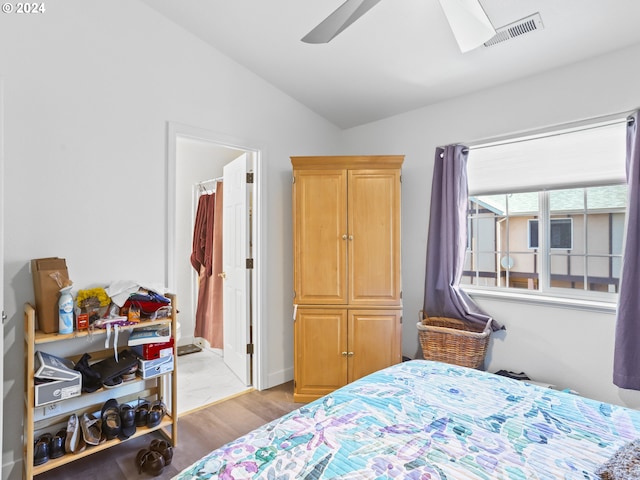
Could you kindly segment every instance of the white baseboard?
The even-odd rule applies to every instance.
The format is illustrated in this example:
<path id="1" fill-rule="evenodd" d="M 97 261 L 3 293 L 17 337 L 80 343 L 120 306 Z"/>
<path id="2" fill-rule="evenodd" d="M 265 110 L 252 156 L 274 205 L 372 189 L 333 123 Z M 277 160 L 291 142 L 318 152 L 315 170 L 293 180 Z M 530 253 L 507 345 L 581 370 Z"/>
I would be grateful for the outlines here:
<path id="1" fill-rule="evenodd" d="M 265 389 L 271 388 L 293 380 L 293 366 L 288 368 L 284 369 L 277 372 L 269 373 L 267 377 L 267 384 L 265 387 Z"/>

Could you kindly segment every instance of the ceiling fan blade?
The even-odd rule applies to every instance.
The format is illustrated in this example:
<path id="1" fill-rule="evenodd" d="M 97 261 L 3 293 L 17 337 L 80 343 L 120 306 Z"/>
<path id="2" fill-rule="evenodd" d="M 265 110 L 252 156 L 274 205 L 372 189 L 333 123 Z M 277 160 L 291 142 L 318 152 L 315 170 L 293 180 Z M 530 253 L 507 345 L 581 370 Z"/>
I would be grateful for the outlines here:
<path id="1" fill-rule="evenodd" d="M 463 53 L 478 47 L 496 35 L 496 32 L 478 0 L 440 0 L 440 3 L 458 44 L 460 49 Z"/>
<path id="2" fill-rule="evenodd" d="M 306 43 L 327 43 L 358 19 L 379 2 L 381 0 L 347 0 L 330 15 L 300 40 Z"/>

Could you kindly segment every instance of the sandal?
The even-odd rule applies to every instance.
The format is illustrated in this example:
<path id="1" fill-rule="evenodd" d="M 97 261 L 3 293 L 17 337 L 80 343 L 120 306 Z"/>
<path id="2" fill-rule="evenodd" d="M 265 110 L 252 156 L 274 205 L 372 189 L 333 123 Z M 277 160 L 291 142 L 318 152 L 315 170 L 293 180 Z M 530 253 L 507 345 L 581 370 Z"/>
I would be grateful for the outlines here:
<path id="1" fill-rule="evenodd" d="M 164 417 L 166 413 L 166 405 L 160 400 L 156 400 L 151 406 L 151 408 L 148 413 L 147 422 L 147 426 L 151 428 L 159 425 Z"/>
<path id="2" fill-rule="evenodd" d="M 136 462 L 139 474 L 143 472 L 155 476 L 157 476 L 161 474 L 164 468 L 165 464 L 163 456 L 159 452 L 142 449 L 137 453 Z"/>
<path id="3" fill-rule="evenodd" d="M 149 450 L 158 452 L 163 456 L 165 465 L 166 466 L 170 465 L 173 457 L 173 448 L 171 444 L 165 440 L 161 439 L 155 439 L 150 442 Z"/>
<path id="4" fill-rule="evenodd" d="M 150 403 L 145 399 L 138 399 L 138 404 L 135 410 L 135 425 L 139 427 L 147 425 L 148 415 L 149 411 L 151 407 Z"/>
<path id="5" fill-rule="evenodd" d="M 86 447 L 86 443 L 84 440 L 79 420 L 75 413 L 70 416 L 67 425 L 65 444 L 65 451 L 68 453 L 78 453 L 83 451 Z"/>
<path id="6" fill-rule="evenodd" d="M 86 443 L 92 445 L 97 445 L 101 443 L 102 430 L 101 425 L 101 420 L 94 417 L 93 414 L 88 414 L 84 413 L 80 422 L 82 430 L 83 437 Z"/>

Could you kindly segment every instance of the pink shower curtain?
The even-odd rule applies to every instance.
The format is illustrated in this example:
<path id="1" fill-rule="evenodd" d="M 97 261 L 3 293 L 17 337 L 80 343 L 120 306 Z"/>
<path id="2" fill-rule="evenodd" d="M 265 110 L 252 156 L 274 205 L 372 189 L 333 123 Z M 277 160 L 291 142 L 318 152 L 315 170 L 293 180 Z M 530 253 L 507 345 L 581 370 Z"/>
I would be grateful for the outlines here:
<path id="1" fill-rule="evenodd" d="M 199 198 L 195 222 L 191 260 L 192 266 L 199 274 L 198 291 L 194 336 L 206 339 L 212 348 L 223 348 L 223 280 L 218 274 L 222 272 L 222 226 L 223 210 L 222 200 L 223 182 L 216 182 L 216 193 L 203 195 Z"/>

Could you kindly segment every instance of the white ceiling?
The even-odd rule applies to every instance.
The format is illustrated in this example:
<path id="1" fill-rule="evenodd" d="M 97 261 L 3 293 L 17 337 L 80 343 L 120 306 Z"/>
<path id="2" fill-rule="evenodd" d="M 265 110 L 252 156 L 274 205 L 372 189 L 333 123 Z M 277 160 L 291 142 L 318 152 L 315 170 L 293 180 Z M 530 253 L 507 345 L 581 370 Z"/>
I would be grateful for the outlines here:
<path id="1" fill-rule="evenodd" d="M 345 0 L 140 0 L 150 6 L 341 128 L 348 128 L 418 108 L 467 93 L 476 91 L 613 51 L 640 42 L 640 0 L 480 0 L 495 29 L 538 12 L 545 28 L 488 48 L 484 46 L 464 54 L 460 52 L 437 0 L 383 0 L 328 44 L 305 44 L 299 40 Z"/>

